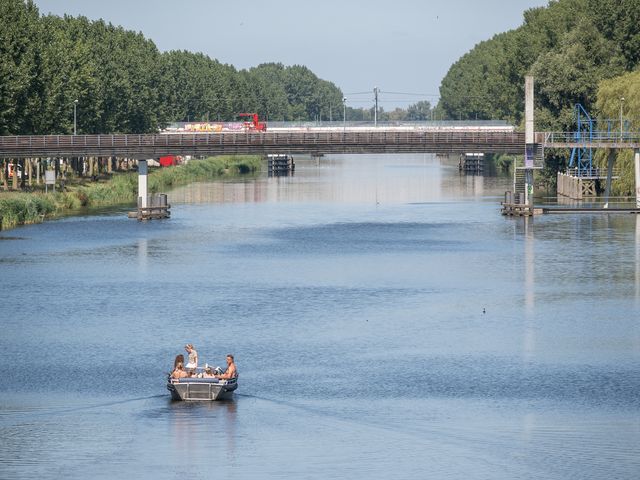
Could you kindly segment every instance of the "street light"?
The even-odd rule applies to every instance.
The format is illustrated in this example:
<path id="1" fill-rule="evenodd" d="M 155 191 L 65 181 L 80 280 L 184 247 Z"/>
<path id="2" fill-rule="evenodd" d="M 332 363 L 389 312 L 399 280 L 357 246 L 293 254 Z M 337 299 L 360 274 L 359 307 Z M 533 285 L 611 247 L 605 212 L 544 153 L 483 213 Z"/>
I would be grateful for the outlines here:
<path id="1" fill-rule="evenodd" d="M 346 97 L 343 97 L 343 128 L 346 128 Z"/>
<path id="2" fill-rule="evenodd" d="M 626 98 L 622 97 L 620 99 L 620 138 L 622 142 L 623 134 L 623 104 Z"/>
<path id="3" fill-rule="evenodd" d="M 374 126 L 378 127 L 377 126 L 378 104 L 378 95 L 379 91 L 378 87 L 374 87 L 375 104 L 374 119 Z"/>
<path id="4" fill-rule="evenodd" d="M 74 100 L 74 129 L 73 134 L 76 135 L 77 133 L 77 109 L 78 99 Z"/>

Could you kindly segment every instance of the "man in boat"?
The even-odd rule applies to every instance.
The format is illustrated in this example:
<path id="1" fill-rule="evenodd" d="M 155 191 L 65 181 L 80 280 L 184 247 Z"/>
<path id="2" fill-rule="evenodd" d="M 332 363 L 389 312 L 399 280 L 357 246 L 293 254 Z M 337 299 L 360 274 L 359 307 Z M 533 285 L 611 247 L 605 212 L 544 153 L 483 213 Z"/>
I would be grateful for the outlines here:
<path id="1" fill-rule="evenodd" d="M 173 372 L 171 373 L 171 377 L 172 379 L 176 379 L 185 378 L 189 376 L 189 374 L 184 370 L 182 362 L 178 362 L 175 367 Z"/>
<path id="2" fill-rule="evenodd" d="M 215 375 L 216 378 L 221 379 L 228 379 L 237 378 L 238 373 L 234 361 L 234 356 L 231 354 L 227 354 L 226 358 L 227 364 L 227 369 L 224 373 L 219 375 Z"/>

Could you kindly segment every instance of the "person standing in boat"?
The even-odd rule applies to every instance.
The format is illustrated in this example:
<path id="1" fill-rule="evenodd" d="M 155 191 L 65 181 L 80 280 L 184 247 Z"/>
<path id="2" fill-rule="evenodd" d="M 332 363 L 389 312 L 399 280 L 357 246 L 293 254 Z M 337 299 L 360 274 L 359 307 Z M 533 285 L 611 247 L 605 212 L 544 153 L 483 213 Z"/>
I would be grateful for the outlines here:
<path id="1" fill-rule="evenodd" d="M 188 369 L 196 369 L 198 365 L 198 356 L 197 352 L 192 344 L 188 344 L 184 347 L 188 354 L 188 362 L 185 367 Z"/>
<path id="2" fill-rule="evenodd" d="M 227 369 L 224 373 L 219 375 L 215 375 L 216 378 L 221 379 L 228 379 L 237 378 L 238 374 L 234 360 L 234 356 L 231 354 L 227 354 L 226 358 L 227 364 Z"/>

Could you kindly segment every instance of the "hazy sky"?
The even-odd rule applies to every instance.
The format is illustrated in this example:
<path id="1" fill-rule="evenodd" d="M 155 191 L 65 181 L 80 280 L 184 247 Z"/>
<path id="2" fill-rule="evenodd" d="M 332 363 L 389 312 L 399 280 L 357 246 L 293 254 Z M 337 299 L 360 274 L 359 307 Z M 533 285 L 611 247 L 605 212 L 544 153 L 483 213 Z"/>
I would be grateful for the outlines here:
<path id="1" fill-rule="evenodd" d="M 523 12 L 531 7 L 547 5 L 547 0 L 447 0 L 442 1 L 396 0 L 324 0 L 313 2 L 300 0 L 34 0 L 42 13 L 83 15 L 91 19 L 101 19 L 126 28 L 141 32 L 162 50 L 182 49 L 201 52 L 238 68 L 246 68 L 267 62 L 280 62 L 286 65 L 300 64 L 308 67 L 321 78 L 334 82 L 345 94 L 348 106 L 359 107 L 371 105 L 373 94 L 352 95 L 356 92 L 371 92 L 376 85 L 380 90 L 379 104 L 387 110 L 421 100 L 437 101 L 440 82 L 452 63 L 477 43 L 499 33 L 521 25 Z M 422 95 L 397 95 L 390 92 L 402 92 Z"/>

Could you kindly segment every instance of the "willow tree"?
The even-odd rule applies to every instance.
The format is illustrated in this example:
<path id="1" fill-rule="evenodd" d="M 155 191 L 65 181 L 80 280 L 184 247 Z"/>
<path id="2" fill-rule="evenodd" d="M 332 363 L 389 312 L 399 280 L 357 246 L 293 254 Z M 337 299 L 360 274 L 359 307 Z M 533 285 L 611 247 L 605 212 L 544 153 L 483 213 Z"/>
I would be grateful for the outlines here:
<path id="1" fill-rule="evenodd" d="M 599 115 L 607 124 L 601 121 L 599 128 L 610 128 L 613 135 L 627 131 L 637 131 L 640 127 L 640 71 L 635 71 L 615 78 L 603 81 L 599 85 L 596 106 Z M 634 152 L 630 150 L 617 151 L 616 158 L 616 165 L 620 172 L 619 179 L 615 180 L 612 186 L 614 195 L 627 196 L 633 195 L 635 190 L 635 179 Z M 606 152 L 598 152 L 596 158 L 597 163 L 603 167 L 606 163 Z"/>

